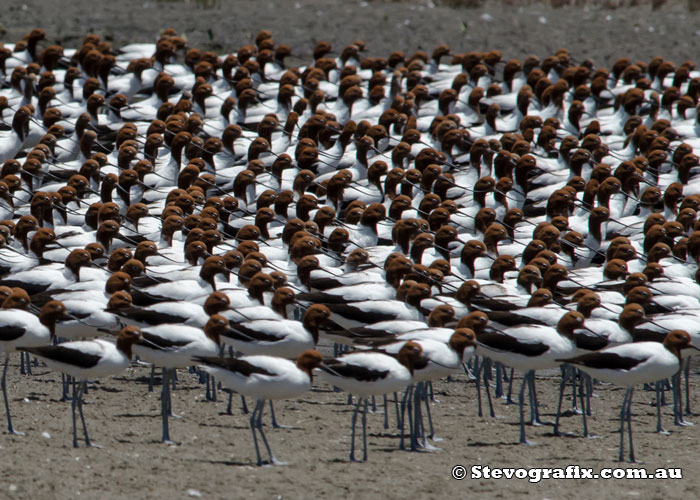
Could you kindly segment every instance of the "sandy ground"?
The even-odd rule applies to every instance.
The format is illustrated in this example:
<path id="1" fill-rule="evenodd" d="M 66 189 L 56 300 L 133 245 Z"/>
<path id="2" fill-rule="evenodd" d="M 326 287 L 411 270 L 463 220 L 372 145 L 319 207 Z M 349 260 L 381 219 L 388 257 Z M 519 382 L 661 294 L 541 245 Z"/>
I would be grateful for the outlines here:
<path id="1" fill-rule="evenodd" d="M 594 6 L 554 8 L 538 4 L 519 7 L 517 0 L 505 4 L 491 0 L 474 9 L 434 6 L 431 0 L 408 1 L 322 0 L 238 0 L 234 1 L 218 0 L 123 0 L 96 4 L 90 0 L 8 0 L 9 6 L 0 10 L 0 40 L 15 41 L 35 26 L 42 26 L 47 32 L 49 41 L 75 47 L 89 31 L 98 33 L 118 47 L 129 42 L 154 40 L 159 30 L 170 26 L 186 36 L 193 46 L 209 48 L 224 53 L 249 43 L 260 29 L 270 29 L 278 42 L 290 44 L 299 60 L 288 62 L 300 64 L 307 61 L 316 42 L 330 40 L 337 50 L 359 38 L 365 40 L 371 55 L 387 56 L 397 48 L 409 53 L 419 49 L 430 50 L 440 43 L 449 43 L 455 52 L 498 49 L 508 58 L 521 58 L 532 53 L 544 58 L 560 47 L 567 47 L 576 59 L 592 58 L 597 64 L 609 66 L 619 57 L 648 60 L 657 54 L 678 63 L 697 57 L 695 47 L 700 39 L 700 12 L 687 12 L 684 0 L 672 0 L 653 13 L 649 2 L 638 0 L 639 6 L 607 9 Z"/>
<path id="2" fill-rule="evenodd" d="M 294 428 L 267 431 L 278 458 L 291 462 L 286 466 L 257 468 L 247 420 L 236 403 L 233 416 L 225 415 L 226 401 L 207 402 L 195 377 L 183 372 L 172 404 L 181 417 L 170 424 L 176 447 L 160 444 L 159 388 L 147 393 L 147 368 L 132 368 L 121 376 L 100 381 L 86 396 L 85 410 L 92 436 L 104 449 L 72 449 L 70 405 L 59 401 L 59 375 L 37 367 L 33 377 L 20 376 L 13 362 L 8 381 L 16 427 L 27 434 L 22 438 L 0 433 L 0 498 L 64 499 L 205 498 L 279 498 L 342 497 L 351 498 L 625 498 L 700 498 L 700 479 L 696 448 L 700 427 L 673 427 L 670 408 L 664 408 L 664 420 L 670 435 L 655 434 L 653 394 L 638 390 L 633 408 L 636 449 L 646 468 L 683 467 L 684 480 L 544 480 L 535 485 L 523 480 L 451 479 L 452 466 L 529 467 L 616 467 L 618 413 L 623 389 L 599 386 L 590 425 L 597 438 L 580 438 L 580 417 L 568 412 L 562 426 L 576 437 L 554 438 L 550 426 L 527 428 L 535 446 L 518 446 L 517 408 L 497 402 L 497 418 L 477 418 L 475 388 L 464 375 L 435 385 L 439 404 L 432 405 L 441 451 L 430 453 L 399 452 L 396 428 L 383 429 L 383 414 L 369 415 L 369 463 L 348 464 L 350 414 L 345 396 L 322 385 L 299 400 L 277 405 L 279 421 Z M 700 15 L 673 3 L 653 13 L 649 5 L 616 9 L 532 6 L 526 8 L 489 2 L 475 9 L 435 7 L 429 2 L 295 0 L 218 2 L 206 9 L 180 1 L 123 0 L 97 5 L 90 0 L 28 1 L 6 3 L 0 11 L 0 40 L 15 41 L 35 25 L 47 29 L 49 41 L 75 47 L 88 31 L 98 32 L 117 47 L 128 42 L 153 40 L 160 29 L 171 26 L 187 36 L 191 44 L 225 53 L 251 41 L 258 29 L 271 28 L 277 41 L 292 44 L 298 65 L 307 60 L 316 41 L 328 39 L 338 48 L 360 37 L 366 41 L 371 55 L 387 55 L 393 50 L 429 49 L 446 41 L 458 52 L 499 48 L 507 58 L 536 54 L 542 58 L 563 45 L 579 60 L 588 57 L 607 67 L 620 56 L 647 60 L 657 53 L 678 63 L 696 56 Z M 558 378 L 545 376 L 538 383 L 545 418 L 553 418 Z M 700 410 L 700 397 L 693 396 L 694 407 Z M 698 392 L 697 373 L 692 388 Z"/>
<path id="3" fill-rule="evenodd" d="M 9 387 L 15 426 L 27 434 L 23 438 L 0 433 L 0 498 L 66 499 L 71 498 L 127 499 L 142 498 L 340 498 L 501 498 L 525 495 L 529 498 L 697 498 L 700 492 L 696 446 L 699 426 L 681 428 L 673 426 L 670 406 L 662 410 L 669 435 L 655 434 L 654 393 L 637 390 L 633 410 L 635 441 L 641 465 L 615 463 L 618 443 L 617 416 L 624 389 L 598 386 L 589 427 L 596 437 L 582 438 L 580 416 L 567 410 L 561 428 L 573 437 L 553 437 L 551 426 L 527 427 L 528 438 L 537 443 L 531 446 L 518 445 L 517 406 L 496 402 L 497 418 L 477 417 L 475 386 L 465 375 L 435 385 L 437 404 L 431 405 L 437 434 L 447 439 L 435 443 L 441 451 L 416 453 L 400 451 L 394 413 L 390 405 L 390 429 L 384 429 L 383 409 L 369 416 L 369 462 L 348 463 L 350 411 L 346 396 L 322 384 L 299 400 L 277 403 L 278 421 L 292 429 L 272 429 L 266 412 L 267 434 L 276 455 L 289 465 L 257 468 L 247 419 L 235 398 L 232 415 L 225 415 L 227 396 L 221 392 L 217 402 L 206 402 L 204 388 L 195 376 L 181 370 L 179 389 L 173 393 L 173 409 L 183 418 L 171 420 L 171 435 L 178 445 L 160 443 L 159 385 L 152 394 L 147 391 L 148 368 L 135 366 L 122 375 L 92 384 L 84 407 L 91 438 L 104 449 L 72 448 L 70 403 L 60 402 L 60 376 L 38 366 L 31 377 L 19 375 L 17 364 L 10 365 Z M 534 485 L 523 479 L 452 479 L 451 470 L 454 465 L 501 467 L 592 467 L 596 473 L 603 467 L 683 468 L 684 480 L 544 480 Z M 544 420 L 553 420 L 558 377 L 545 375 L 537 379 Z M 700 409 L 700 398 L 695 395 L 692 404 Z"/>

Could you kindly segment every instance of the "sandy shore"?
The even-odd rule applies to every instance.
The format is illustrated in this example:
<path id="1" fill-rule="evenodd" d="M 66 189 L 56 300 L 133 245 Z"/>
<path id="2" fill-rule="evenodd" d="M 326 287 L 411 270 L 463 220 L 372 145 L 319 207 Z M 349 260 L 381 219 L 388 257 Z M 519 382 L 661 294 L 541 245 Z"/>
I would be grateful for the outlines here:
<path id="1" fill-rule="evenodd" d="M 218 402 L 206 402 L 204 389 L 195 376 L 180 370 L 179 389 L 173 393 L 174 410 L 183 418 L 171 420 L 171 436 L 178 444 L 167 446 L 160 442 L 159 385 L 153 393 L 147 391 L 148 368 L 136 367 L 115 378 L 104 379 L 91 386 L 84 407 L 91 438 L 104 449 L 72 448 L 70 403 L 60 402 L 60 376 L 39 366 L 31 377 L 19 375 L 18 366 L 10 365 L 9 389 L 16 428 L 27 433 L 23 438 L 0 433 L 0 498 L 74 499 L 79 498 L 123 499 L 146 498 L 340 498 L 502 498 L 525 495 L 529 498 L 696 498 L 700 493 L 696 447 L 698 427 L 674 427 L 670 406 L 662 409 L 669 436 L 655 433 L 654 393 L 637 390 L 633 407 L 635 442 L 640 465 L 615 463 L 618 443 L 618 412 L 624 389 L 599 385 L 588 426 L 595 437 L 582 438 L 580 417 L 569 409 L 562 421 L 562 431 L 573 433 L 571 437 L 553 437 L 551 426 L 527 427 L 528 438 L 537 443 L 532 446 L 518 445 L 517 406 L 496 401 L 496 418 L 477 417 L 475 385 L 465 375 L 435 385 L 437 403 L 431 406 L 437 435 L 446 439 L 435 443 L 441 450 L 430 453 L 412 453 L 398 450 L 399 438 L 391 405 L 389 413 L 390 428 L 385 430 L 383 409 L 369 416 L 369 462 L 348 463 L 351 407 L 346 404 L 347 396 L 323 385 L 296 401 L 281 402 L 276 405 L 279 422 L 291 429 L 272 429 L 266 413 L 266 432 L 277 457 L 289 464 L 281 467 L 257 467 L 247 418 L 235 397 L 232 416 L 225 413 L 227 396 L 220 392 Z M 605 467 L 683 468 L 684 480 L 544 480 L 533 484 L 524 479 L 452 479 L 451 471 L 454 465 L 501 467 L 590 467 L 597 473 Z M 553 420 L 558 377 L 553 375 L 537 378 L 544 420 Z M 700 398 L 694 396 L 691 404 L 698 408 Z"/>
<path id="2" fill-rule="evenodd" d="M 10 0 L 10 6 L 0 12 L 0 40 L 15 41 L 36 25 L 46 29 L 49 41 L 75 47 L 89 31 L 98 33 L 118 47 L 129 42 L 154 40 L 161 29 L 170 26 L 186 36 L 192 45 L 225 53 L 249 43 L 260 29 L 270 29 L 277 42 L 291 44 L 300 64 L 307 61 L 316 42 L 330 40 L 337 50 L 359 38 L 365 40 L 370 54 L 386 56 L 398 48 L 410 54 L 417 49 L 430 50 L 441 42 L 449 43 L 455 52 L 498 49 L 508 58 L 521 58 L 531 53 L 544 58 L 560 47 L 567 47 L 576 59 L 592 58 L 597 64 L 609 66 L 619 57 L 648 60 L 657 54 L 679 63 L 697 56 L 695 47 L 700 39 L 700 12 L 687 12 L 684 1 L 670 2 L 652 13 L 650 3 L 616 9 L 608 9 L 595 6 L 554 8 L 539 4 L 520 7 L 490 0 L 475 8 L 451 8 L 434 4 L 429 0 L 399 2 L 380 0 L 334 0 L 208 1 L 211 7 L 203 8 L 204 1 L 150 0 L 126 0 L 100 3 L 99 9 L 88 0 L 69 1 Z"/>
<path id="3" fill-rule="evenodd" d="M 496 402 L 497 418 L 477 418 L 475 387 L 464 375 L 436 384 L 437 403 L 432 408 L 441 450 L 433 453 L 400 452 L 393 414 L 390 429 L 384 429 L 382 413 L 370 415 L 369 463 L 348 464 L 350 414 L 345 396 L 323 385 L 299 400 L 278 404 L 279 421 L 294 428 L 267 431 L 274 450 L 289 466 L 257 468 L 247 418 L 235 403 L 233 416 L 225 415 L 226 401 L 207 402 L 195 377 L 182 371 L 172 404 L 182 418 L 171 421 L 171 432 L 178 445 L 166 446 L 160 443 L 159 391 L 147 393 L 147 368 L 132 368 L 121 376 L 100 381 L 86 396 L 85 410 L 92 436 L 104 449 L 71 448 L 70 404 L 58 401 L 60 376 L 38 367 L 32 377 L 20 376 L 15 363 L 10 366 L 9 388 L 16 427 L 27 434 L 22 438 L 0 433 L 0 498 L 66 499 L 205 498 L 516 498 L 700 498 L 699 467 L 696 450 L 700 427 L 673 427 L 670 407 L 664 407 L 664 421 L 671 434 L 656 434 L 653 393 L 638 390 L 633 407 L 635 438 L 643 468 L 683 467 L 684 480 L 544 480 L 534 485 L 523 479 L 455 481 L 450 472 L 453 466 L 528 467 L 616 467 L 618 415 L 623 389 L 599 386 L 589 424 L 596 438 L 580 438 L 580 417 L 569 411 L 562 425 L 574 437 L 554 438 L 550 426 L 528 427 L 528 434 L 537 446 L 518 446 L 517 407 Z M 598 65 L 608 66 L 620 56 L 647 60 L 656 54 L 679 63 L 697 56 L 700 14 L 687 12 L 679 2 L 652 13 L 649 5 L 616 9 L 532 6 L 522 8 L 493 2 L 471 9 L 434 6 L 428 1 L 413 2 L 298 0 L 216 2 L 210 9 L 179 1 L 124 0 L 96 5 L 89 0 L 14 2 L 0 11 L 0 40 L 15 41 L 35 25 L 46 29 L 49 41 L 75 47 L 87 32 L 97 32 L 118 47 L 128 42 L 154 40 L 159 30 L 169 26 L 186 35 L 191 45 L 226 53 L 248 43 L 259 29 L 270 29 L 278 42 L 292 45 L 295 57 L 290 63 L 304 64 L 318 40 L 331 40 L 336 50 L 358 38 L 365 39 L 371 55 L 387 55 L 393 50 L 430 50 L 440 42 L 448 42 L 455 52 L 498 48 L 509 59 L 534 54 L 544 57 L 559 47 L 568 47 L 576 59 L 592 58 Z M 551 376 L 538 381 L 545 419 L 553 418 L 558 378 Z M 700 409 L 700 398 L 693 396 L 693 406 Z M 697 375 L 691 387 L 697 395 Z"/>

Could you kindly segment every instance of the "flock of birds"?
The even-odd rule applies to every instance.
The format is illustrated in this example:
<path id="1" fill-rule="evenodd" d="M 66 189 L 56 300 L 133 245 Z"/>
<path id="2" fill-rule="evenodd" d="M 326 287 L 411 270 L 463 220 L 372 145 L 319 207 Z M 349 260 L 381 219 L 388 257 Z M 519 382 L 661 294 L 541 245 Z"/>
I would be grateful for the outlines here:
<path id="1" fill-rule="evenodd" d="M 700 147 L 700 73 L 690 61 L 678 65 L 657 57 L 647 63 L 621 58 L 607 71 L 588 60 L 575 62 L 564 48 L 544 59 L 503 60 L 500 51 L 455 53 L 446 45 L 408 57 L 398 50 L 387 57 L 366 57 L 361 39 L 334 53 L 330 42 L 317 43 L 310 65 L 295 68 L 284 63 L 293 50 L 262 30 L 253 43 L 225 56 L 191 47 L 171 29 L 163 31 L 156 43 L 132 44 L 116 50 L 92 33 L 77 50 L 49 44 L 39 28 L 17 43 L 0 45 L 0 346 L 5 355 L 2 384 L 9 433 L 14 433 L 5 381 L 10 354 L 20 351 L 20 370 L 28 374 L 39 360 L 64 374 L 62 393 L 72 406 L 74 446 L 78 446 L 78 416 L 86 445 L 91 445 L 82 408 L 86 381 L 123 371 L 134 359 L 162 369 L 162 441 L 170 442 L 171 391 L 178 368 L 191 368 L 212 398 L 219 386 L 257 401 L 249 419 L 258 463 L 277 463 L 262 427 L 265 401 L 297 397 L 310 389 L 316 375 L 353 396 L 351 460 L 355 460 L 355 427 L 362 413 L 363 461 L 367 459 L 367 408 L 383 395 L 387 427 L 392 393 L 403 449 L 432 450 L 431 382 L 463 370 L 476 382 L 480 416 L 483 387 L 493 416 L 492 392 L 511 401 L 515 369 L 524 376 L 518 396 L 521 442 L 525 444 L 525 406 L 533 423 L 540 422 L 534 371 L 562 370 L 555 435 L 564 399 L 582 414 L 585 436 L 591 396 L 600 381 L 628 387 L 620 413 L 620 461 L 624 460 L 625 428 L 634 462 L 631 419 L 634 386 L 655 390 L 659 432 L 667 390 L 672 393 L 674 424 L 683 425 L 690 409 L 687 354 L 700 345 L 700 286 L 696 283 L 700 253 L 700 161 L 694 151 Z M 334 358 L 323 357 L 317 344 L 334 345 Z M 263 461 L 258 435 L 269 457 Z"/>

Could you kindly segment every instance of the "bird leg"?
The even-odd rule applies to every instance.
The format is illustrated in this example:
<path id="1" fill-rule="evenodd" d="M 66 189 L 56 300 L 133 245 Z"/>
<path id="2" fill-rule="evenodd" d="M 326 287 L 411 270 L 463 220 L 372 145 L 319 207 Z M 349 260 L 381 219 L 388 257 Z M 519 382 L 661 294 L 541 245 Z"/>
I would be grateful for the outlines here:
<path id="1" fill-rule="evenodd" d="M 522 385 L 520 390 L 518 399 L 520 412 L 520 444 L 530 444 L 526 438 L 525 432 L 524 419 L 524 396 L 525 390 L 527 383 L 527 378 L 530 372 L 528 372 L 523 379 Z"/>
<path id="2" fill-rule="evenodd" d="M 442 438 L 435 436 L 434 429 L 430 407 L 430 400 L 426 396 L 425 389 L 423 389 L 423 401 L 425 405 L 426 409 L 426 414 L 428 421 L 429 428 L 429 432 L 427 437 L 436 442 L 444 440 Z M 426 440 L 424 434 L 423 443 L 423 448 L 429 451 L 435 451 L 440 449 L 432 445 Z"/>
<path id="3" fill-rule="evenodd" d="M 6 387 L 6 378 L 9 360 L 9 353 L 5 352 L 5 361 L 3 369 L 2 379 L 0 384 L 3 394 L 6 414 L 8 427 L 8 433 L 16 435 L 24 435 L 22 432 L 15 431 L 12 425 L 11 416 L 8 399 Z"/>
<path id="4" fill-rule="evenodd" d="M 351 441 L 350 462 L 356 462 L 355 455 L 355 431 L 357 416 L 359 409 L 360 403 L 363 399 L 358 399 L 353 412 L 351 419 Z M 257 448 L 257 441 L 256 443 L 256 450 Z"/>
<path id="5" fill-rule="evenodd" d="M 512 392 L 514 376 L 514 370 L 515 369 L 511 368 L 509 380 L 509 385 L 507 394 L 506 399 L 506 404 L 515 404 L 514 400 L 512 398 Z M 506 368 L 502 367 L 503 371 Z"/>
<path id="6" fill-rule="evenodd" d="M 272 400 L 270 400 L 269 403 L 272 421 L 273 428 L 278 429 L 290 429 L 293 427 L 291 426 L 279 425 L 276 419 L 274 408 Z"/>
<path id="7" fill-rule="evenodd" d="M 232 401 L 233 391 L 228 391 L 229 393 L 228 402 L 226 412 L 227 415 L 232 415 Z"/>
<path id="8" fill-rule="evenodd" d="M 83 412 L 83 396 L 87 382 L 83 383 L 85 384 L 79 382 L 77 392 L 77 406 L 81 422 L 83 429 L 85 442 L 87 447 L 92 447 L 101 448 L 101 446 L 95 444 L 90 441 L 87 429 L 86 423 Z"/>
<path id="9" fill-rule="evenodd" d="M 482 405 L 481 390 L 481 386 L 480 382 L 481 378 L 481 367 L 478 361 L 478 356 L 475 356 L 474 368 L 475 378 L 475 382 L 477 394 L 477 400 L 478 406 L 477 413 L 479 417 L 483 417 Z M 462 362 L 463 369 L 467 375 L 469 372 L 467 366 Z"/>
<path id="10" fill-rule="evenodd" d="M 552 425 L 552 422 L 544 422 L 540 419 L 539 410 L 539 403 L 537 399 L 537 395 L 535 383 L 535 372 L 531 370 L 529 379 L 530 395 L 532 403 L 531 412 L 531 421 L 532 425 L 538 426 L 547 425 Z"/>
<path id="11" fill-rule="evenodd" d="M 627 400 L 630 395 L 630 387 L 626 391 L 622 402 L 620 414 L 620 443 L 618 459 L 619 463 L 624 461 L 624 425 L 627 418 L 626 408 L 627 404 Z"/>
<path id="12" fill-rule="evenodd" d="M 663 428 L 661 418 L 661 409 L 660 394 L 662 390 L 661 384 L 660 380 L 655 383 L 656 395 L 656 404 L 657 422 L 657 426 L 656 433 L 668 434 L 668 432 Z"/>
<path id="13" fill-rule="evenodd" d="M 400 430 L 400 449 L 403 450 L 405 449 L 404 437 L 405 431 L 406 411 L 408 405 L 408 411 L 409 431 L 411 438 L 413 434 L 413 423 L 411 417 L 411 394 L 413 389 L 413 385 L 409 385 L 406 390 L 401 401 L 400 408 L 400 416 L 398 419 Z"/>
<path id="14" fill-rule="evenodd" d="M 631 406 L 633 397 L 633 393 L 634 389 L 630 387 L 629 391 L 629 395 L 627 405 L 627 412 L 626 410 L 628 432 L 630 449 L 630 462 L 634 464 L 635 460 L 633 442 L 631 420 Z"/>
<path id="15" fill-rule="evenodd" d="M 384 416 L 384 429 L 388 429 L 389 427 L 388 412 L 388 407 L 387 394 L 383 395 Z"/>
<path id="16" fill-rule="evenodd" d="M 586 400 L 589 396 L 588 391 L 586 391 L 586 395 L 584 397 L 584 387 L 589 377 L 584 373 L 579 371 L 580 382 L 580 386 L 579 395 L 581 400 L 582 412 L 582 419 L 583 437 L 588 437 L 589 436 L 587 424 L 587 415 L 590 415 L 590 399 L 588 399 L 588 407 L 586 407 Z"/>
<path id="17" fill-rule="evenodd" d="M 277 460 L 272 451 L 263 429 L 262 418 L 264 411 L 264 400 L 261 400 L 262 404 L 257 416 L 257 420 L 256 425 L 266 449 L 269 457 L 269 461 L 270 465 L 284 465 L 284 463 Z M 272 401 L 270 401 L 270 406 L 272 409 Z"/>
<path id="18" fill-rule="evenodd" d="M 556 416 L 554 425 L 553 432 L 555 436 L 561 436 L 562 434 L 559 430 L 559 424 L 561 412 L 561 408 L 563 400 L 563 396 L 566 385 L 569 370 L 567 365 L 563 364 L 565 365 L 561 365 L 561 378 L 559 390 L 558 402 Z"/>
<path id="19" fill-rule="evenodd" d="M 168 418 L 170 413 L 169 402 L 169 389 L 170 389 L 168 380 L 169 376 L 169 370 L 165 366 L 162 370 L 162 379 L 161 402 L 162 426 L 162 442 L 168 444 L 172 443 L 169 433 L 169 422 Z"/>
<path id="20" fill-rule="evenodd" d="M 71 400 L 71 398 L 68 394 L 71 383 L 71 376 L 64 373 L 61 373 L 62 393 L 60 400 L 61 402 L 65 402 Z"/>
<path id="21" fill-rule="evenodd" d="M 368 457 L 367 448 L 367 424 L 366 420 L 368 408 L 368 402 L 366 397 L 364 400 L 364 408 L 362 416 L 363 434 L 363 462 L 366 462 Z"/>
<path id="22" fill-rule="evenodd" d="M 73 434 L 73 447 L 78 449 L 77 432 L 77 421 L 76 417 L 77 397 L 77 393 L 76 382 L 74 379 L 72 382 L 73 395 L 71 403 L 72 416 Z"/>
<path id="23" fill-rule="evenodd" d="M 684 415 L 696 415 L 692 412 L 690 404 L 690 397 L 689 393 L 690 391 L 689 387 L 690 367 L 690 358 L 688 358 L 684 361 L 685 365 L 684 369 L 685 379 L 685 410 Z"/>
<path id="24" fill-rule="evenodd" d="M 260 466 L 262 465 L 262 459 L 260 453 L 256 434 L 255 430 L 257 425 L 257 414 L 261 409 L 264 404 L 264 400 L 259 399 L 256 404 L 255 408 L 251 414 L 249 422 L 253 438 L 257 459 L 257 465 Z"/>

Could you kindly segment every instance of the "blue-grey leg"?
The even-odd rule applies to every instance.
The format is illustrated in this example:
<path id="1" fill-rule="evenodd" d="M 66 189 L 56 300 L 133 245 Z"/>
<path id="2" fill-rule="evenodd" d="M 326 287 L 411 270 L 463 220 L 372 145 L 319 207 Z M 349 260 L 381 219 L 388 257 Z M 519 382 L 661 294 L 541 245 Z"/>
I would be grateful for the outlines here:
<path id="1" fill-rule="evenodd" d="M 683 401 L 681 385 L 681 367 L 678 372 L 672 376 L 671 380 L 672 384 L 672 390 L 674 414 L 674 424 L 680 426 L 692 425 L 692 424 L 684 420 Z"/>
<path id="2" fill-rule="evenodd" d="M 481 383 L 480 385 L 481 377 L 481 368 L 478 361 L 479 357 L 475 356 L 474 364 L 475 382 L 477 394 L 477 403 L 478 407 L 477 410 L 477 414 L 479 417 L 483 417 L 482 405 L 481 388 Z M 464 363 L 462 365 L 466 375 L 469 373 L 468 369 Z"/>
<path id="3" fill-rule="evenodd" d="M 248 414 L 249 410 L 246 401 L 245 396 L 241 395 L 242 413 L 244 414 Z"/>
<path id="4" fill-rule="evenodd" d="M 426 397 L 424 397 L 423 400 L 426 410 L 426 415 L 428 422 L 428 427 L 429 431 L 427 435 L 430 439 L 436 439 L 436 436 L 434 434 L 434 429 L 430 407 L 430 400 Z"/>
<path id="5" fill-rule="evenodd" d="M 170 413 L 169 402 L 169 394 L 170 390 L 169 377 L 169 370 L 164 367 L 162 371 L 161 407 L 162 419 L 162 442 L 167 443 L 171 443 L 169 432 L 169 420 L 168 418 Z"/>
<path id="6" fill-rule="evenodd" d="M 591 398 L 594 392 L 593 379 L 587 374 L 583 372 L 580 372 L 586 383 L 586 416 L 592 416 L 591 405 Z"/>
<path id="7" fill-rule="evenodd" d="M 270 446 L 263 429 L 262 416 L 264 412 L 264 400 L 263 404 L 257 416 L 257 427 L 266 449 L 269 457 L 269 463 L 272 465 L 282 465 L 282 463 L 278 461 L 272 452 Z M 270 401 L 270 406 L 272 409 L 272 401 Z"/>
<path id="8" fill-rule="evenodd" d="M 580 411 L 578 407 L 577 388 L 578 377 L 581 375 L 577 373 L 576 368 L 573 368 L 574 372 L 573 372 L 571 381 L 572 399 L 572 410 L 578 413 Z"/>
<path id="9" fill-rule="evenodd" d="M 562 434 L 559 430 L 559 425 L 564 392 L 568 378 L 569 368 L 566 364 L 560 366 L 561 372 L 561 379 L 559 389 L 557 409 L 553 430 L 554 436 L 561 436 Z"/>
<path id="10" fill-rule="evenodd" d="M 684 360 L 685 366 L 684 365 L 685 385 L 685 410 L 684 415 L 694 415 L 691 409 L 690 395 L 689 394 L 690 390 L 689 386 L 690 370 L 690 356 Z"/>
<path id="11" fill-rule="evenodd" d="M 535 379 L 535 372 L 531 370 L 531 374 L 529 382 L 532 405 L 531 413 L 532 417 L 532 423 L 539 426 L 544 425 L 553 425 L 549 422 L 543 422 L 540 417 L 539 412 L 539 402 L 538 402 Z"/>
<path id="12" fill-rule="evenodd" d="M 229 391 L 228 403 L 227 405 L 226 414 L 228 415 L 232 415 L 232 401 L 233 391 Z"/>
<path id="13" fill-rule="evenodd" d="M 620 462 L 624 462 L 624 432 L 625 422 L 627 419 L 627 401 L 630 396 L 630 388 L 628 388 L 625 393 L 621 407 L 620 416 L 620 444 L 619 448 L 618 461 Z"/>
<path id="14" fill-rule="evenodd" d="M 490 382 L 489 377 L 484 377 L 484 385 L 488 403 L 489 407 L 489 409 L 490 417 L 495 418 L 495 413 L 492 399 L 490 391 Z"/>
<path id="15" fill-rule="evenodd" d="M 501 398 L 504 394 L 503 385 L 504 367 L 500 362 L 496 362 L 495 365 L 496 376 L 495 395 L 496 398 Z M 484 380 L 491 376 L 493 363 L 490 358 L 483 358 L 483 374 Z"/>
<path id="16" fill-rule="evenodd" d="M 627 423 L 629 439 L 630 453 L 630 462 L 635 462 L 635 456 L 634 452 L 632 431 L 631 420 L 631 407 L 633 396 L 634 388 L 629 388 L 629 395 L 627 405 Z"/>
<path id="17" fill-rule="evenodd" d="M 83 396 L 85 392 L 85 387 L 87 386 L 87 382 L 84 384 L 78 384 L 77 399 L 78 397 L 77 406 L 81 422 L 83 429 L 85 442 L 87 447 L 95 447 L 99 448 L 102 447 L 90 442 L 85 419 L 83 412 Z"/>
<path id="18" fill-rule="evenodd" d="M 656 396 L 656 405 L 657 421 L 657 425 L 656 432 L 659 433 L 668 434 L 668 431 L 665 430 L 662 425 L 661 414 L 661 409 L 660 394 L 662 389 L 661 382 L 657 381 L 655 384 Z"/>
<path id="19" fill-rule="evenodd" d="M 520 427 L 520 444 L 529 444 L 526 438 L 524 422 L 524 396 L 525 390 L 527 383 L 528 372 L 524 376 L 518 399 L 519 405 Z"/>
<path id="20" fill-rule="evenodd" d="M 293 427 L 291 426 L 287 426 L 279 424 L 278 423 L 275 414 L 275 412 L 272 400 L 270 400 L 269 403 L 273 428 L 278 429 L 288 429 Z"/>
<path id="21" fill-rule="evenodd" d="M 506 400 L 506 404 L 515 404 L 515 403 L 512 398 L 512 393 L 514 377 L 514 370 L 515 369 L 511 368 L 509 380 L 509 384 L 508 389 Z M 502 370 L 505 370 L 504 366 Z"/>
<path id="22" fill-rule="evenodd" d="M 419 382 L 414 386 L 413 393 L 413 427 L 411 435 L 411 445 L 410 447 L 411 451 L 417 451 L 418 447 L 418 439 L 419 433 L 422 433 L 422 422 L 421 399 L 421 395 L 424 388 L 424 382 Z"/>
<path id="23" fill-rule="evenodd" d="M 206 401 L 213 401 L 210 387 L 211 383 L 211 378 L 212 378 L 207 372 L 205 375 L 206 382 L 205 397 Z"/>
<path id="24" fill-rule="evenodd" d="M 352 462 L 356 461 L 355 456 L 355 432 L 357 416 L 360 408 L 360 404 L 363 399 L 359 399 L 355 406 L 355 410 L 353 412 L 351 419 L 351 444 L 350 457 L 349 457 Z"/>
<path id="25" fill-rule="evenodd" d="M 364 410 L 362 415 L 363 437 L 363 462 L 366 462 L 368 457 L 367 444 L 367 420 L 368 402 L 365 397 L 364 404 Z"/>
<path id="26" fill-rule="evenodd" d="M 384 416 L 384 429 L 388 429 L 389 427 L 388 412 L 388 407 L 387 394 L 383 395 Z"/>
<path id="27" fill-rule="evenodd" d="M 69 394 L 71 383 L 71 378 L 68 374 L 61 373 L 62 395 L 60 399 L 61 402 L 65 402 L 71 400 L 71 396 Z"/>
<path id="28" fill-rule="evenodd" d="M 73 447 L 78 449 L 77 432 L 77 420 L 76 416 L 77 402 L 77 382 L 73 379 L 72 386 L 73 392 L 72 396 L 71 405 L 72 414 L 73 436 Z"/>
<path id="29" fill-rule="evenodd" d="M 0 383 L 3 394 L 6 414 L 7 419 L 8 431 L 10 434 L 21 435 L 25 435 L 18 431 L 14 430 L 12 424 L 8 398 L 7 394 L 6 383 L 6 378 L 9 360 L 9 353 L 5 352 L 5 361 L 3 369 L 2 379 Z"/>
<path id="30" fill-rule="evenodd" d="M 172 370 L 172 371 L 170 374 L 170 379 L 172 383 L 172 390 L 177 390 L 177 385 L 178 379 L 176 370 Z"/>
<path id="31" fill-rule="evenodd" d="M 260 466 L 262 465 L 262 459 L 260 453 L 256 434 L 255 430 L 257 425 L 257 413 L 262 410 L 262 408 L 264 405 L 264 400 L 258 400 L 254 409 L 251 414 L 249 422 L 251 431 L 253 436 L 254 445 L 256 453 L 257 459 L 257 465 Z"/>
<path id="32" fill-rule="evenodd" d="M 579 371 L 580 375 L 580 385 L 581 385 L 579 393 L 581 400 L 581 404 L 583 411 L 581 412 L 582 418 L 583 436 L 588 438 L 587 415 L 590 415 L 590 399 L 588 399 L 588 407 L 586 407 L 586 400 L 589 395 L 587 390 L 584 398 L 584 386 L 587 382 L 588 376 L 582 372 Z"/>
<path id="33" fill-rule="evenodd" d="M 401 428 L 401 421 L 399 403 L 398 393 L 393 393 L 394 399 L 394 403 L 396 415 L 397 424 L 397 428 Z"/>
<path id="34" fill-rule="evenodd" d="M 151 365 L 150 378 L 149 376 L 148 392 L 153 392 L 154 388 L 155 380 L 155 365 Z"/>
<path id="35" fill-rule="evenodd" d="M 411 415 L 411 400 L 413 389 L 413 385 L 409 385 L 405 391 L 401 401 L 400 407 L 401 409 L 398 421 L 400 429 L 400 449 L 405 450 L 405 433 L 406 411 L 408 406 L 408 417 L 410 438 L 413 434 L 413 423 Z"/>
<path id="36" fill-rule="evenodd" d="M 433 385 L 431 380 L 426 383 L 426 387 L 429 392 L 429 397 L 431 402 L 438 403 L 441 402 L 435 398 Z"/>

